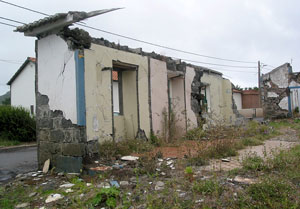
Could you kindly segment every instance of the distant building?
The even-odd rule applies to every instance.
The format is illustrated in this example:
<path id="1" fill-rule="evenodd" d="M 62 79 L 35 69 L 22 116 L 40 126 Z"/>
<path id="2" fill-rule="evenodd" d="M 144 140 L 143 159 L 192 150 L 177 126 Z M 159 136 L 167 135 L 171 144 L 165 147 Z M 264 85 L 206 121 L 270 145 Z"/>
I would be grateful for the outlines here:
<path id="1" fill-rule="evenodd" d="M 35 93 L 35 65 L 36 59 L 29 56 L 18 70 L 8 82 L 7 85 L 10 85 L 11 99 L 11 105 L 14 106 L 20 106 L 26 108 L 32 114 L 36 113 L 35 112 L 35 106 L 36 102 Z"/>

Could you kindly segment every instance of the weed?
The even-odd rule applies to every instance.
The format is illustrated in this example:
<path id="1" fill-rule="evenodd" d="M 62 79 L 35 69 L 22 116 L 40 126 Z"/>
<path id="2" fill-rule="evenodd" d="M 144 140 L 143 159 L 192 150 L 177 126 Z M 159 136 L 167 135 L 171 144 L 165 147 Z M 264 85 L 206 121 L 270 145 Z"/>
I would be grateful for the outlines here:
<path id="1" fill-rule="evenodd" d="M 210 180 L 201 180 L 194 183 L 193 188 L 192 188 L 194 192 L 197 192 L 203 195 L 213 195 L 220 196 L 222 194 L 223 190 L 222 186 L 220 185 L 218 181 L 213 179 L 208 179 Z"/>
<path id="2" fill-rule="evenodd" d="M 185 170 L 185 174 L 193 174 L 193 168 L 191 167 L 186 167 Z"/>
<path id="3" fill-rule="evenodd" d="M 263 158 L 260 157 L 255 154 L 252 154 L 248 156 L 244 159 L 243 159 L 242 163 L 243 169 L 253 171 L 261 171 L 267 168 L 266 167 L 266 166 L 264 162 Z"/>
<path id="4" fill-rule="evenodd" d="M 117 200 L 118 200 L 120 196 L 120 192 L 117 188 L 113 187 L 109 188 L 101 188 L 100 193 L 99 191 L 93 199 L 92 197 L 91 203 L 95 206 L 106 206 L 110 208 L 116 208 L 117 204 Z"/>
<path id="5" fill-rule="evenodd" d="M 292 188 L 288 183 L 278 179 L 277 179 L 268 178 L 261 182 L 261 183 L 250 185 L 248 189 L 247 188 L 247 193 L 249 194 L 257 208 L 292 208 L 292 206 L 296 206 L 292 202 L 292 198 L 293 198 L 290 194 L 291 190 L 292 192 Z"/>
<path id="6" fill-rule="evenodd" d="M 126 139 L 128 140 L 123 140 L 118 142 L 112 141 L 104 141 L 104 142 L 100 144 L 99 154 L 105 158 L 107 159 L 111 159 L 112 157 L 116 157 L 120 155 L 128 155 L 134 153 L 139 153 L 148 151 L 152 149 L 153 147 L 151 144 L 145 141 L 138 139 Z"/>

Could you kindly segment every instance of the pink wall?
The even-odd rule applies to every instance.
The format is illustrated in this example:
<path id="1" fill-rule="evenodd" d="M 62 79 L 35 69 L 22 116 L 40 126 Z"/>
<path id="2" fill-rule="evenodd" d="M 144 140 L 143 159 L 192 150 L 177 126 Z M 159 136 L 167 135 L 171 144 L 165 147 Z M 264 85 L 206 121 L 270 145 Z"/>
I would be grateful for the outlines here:
<path id="1" fill-rule="evenodd" d="M 185 110 L 185 106 L 184 87 L 184 77 L 177 77 L 172 79 L 171 80 L 171 86 L 172 106 L 173 110 L 176 114 L 176 126 L 177 136 L 181 136 L 185 134 L 186 130 Z"/>
<path id="2" fill-rule="evenodd" d="M 163 130 L 163 117 L 162 113 L 164 109 L 164 107 L 167 112 L 168 110 L 168 92 L 167 85 L 168 87 L 167 78 L 167 71 L 166 62 L 165 62 L 150 58 L 150 67 L 151 95 L 152 117 L 153 130 L 154 134 L 159 135 L 161 135 Z"/>

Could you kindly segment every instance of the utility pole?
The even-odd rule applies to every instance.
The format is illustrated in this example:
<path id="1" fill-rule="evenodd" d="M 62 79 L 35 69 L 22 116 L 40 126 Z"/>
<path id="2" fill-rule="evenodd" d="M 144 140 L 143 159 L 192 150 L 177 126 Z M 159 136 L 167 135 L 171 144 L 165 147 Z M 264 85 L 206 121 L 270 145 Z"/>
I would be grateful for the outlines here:
<path id="1" fill-rule="evenodd" d="M 259 107 L 262 107 L 261 96 L 261 89 L 260 74 L 261 73 L 260 70 L 261 72 L 260 65 L 260 61 L 258 61 L 258 84 L 259 98 Z"/>

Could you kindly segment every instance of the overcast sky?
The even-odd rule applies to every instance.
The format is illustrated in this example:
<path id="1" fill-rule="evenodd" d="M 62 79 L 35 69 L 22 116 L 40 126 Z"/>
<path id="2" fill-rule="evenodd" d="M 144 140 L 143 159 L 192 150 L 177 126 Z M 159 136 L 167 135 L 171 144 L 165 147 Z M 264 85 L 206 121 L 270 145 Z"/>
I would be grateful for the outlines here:
<path id="1" fill-rule="evenodd" d="M 300 71 L 300 29 L 299 25 L 300 15 L 300 1 L 294 0 L 171 0 L 126 0 L 87 0 L 83 1 L 75 0 L 71 1 L 53 0 L 6 0 L 6 1 L 46 13 L 51 15 L 59 12 L 78 11 L 87 11 L 118 7 L 124 7 L 124 9 L 91 18 L 85 21 L 87 25 L 108 31 L 154 43 L 178 49 L 205 55 L 228 59 L 255 62 L 259 60 L 269 66 L 263 68 L 262 73 L 269 72 L 272 68 L 292 61 L 293 71 Z M 10 89 L 5 85 L 29 55 L 35 57 L 34 46 L 35 38 L 25 36 L 21 33 L 12 32 L 14 28 L 0 24 L 0 96 Z M 94 37 L 101 37 L 134 48 L 142 47 L 144 51 L 154 51 L 161 54 L 195 61 L 234 66 L 256 67 L 258 63 L 240 63 L 216 60 L 177 52 L 144 44 L 93 30 L 86 30 Z M 257 86 L 257 68 L 218 67 L 211 65 L 202 64 L 202 65 L 221 72 L 236 85 L 247 87 Z M 14 7 L 0 2 L 0 17 L 8 18 L 27 23 L 43 18 L 44 16 Z M 15 25 L 19 24 L 0 19 L 0 21 Z"/>

